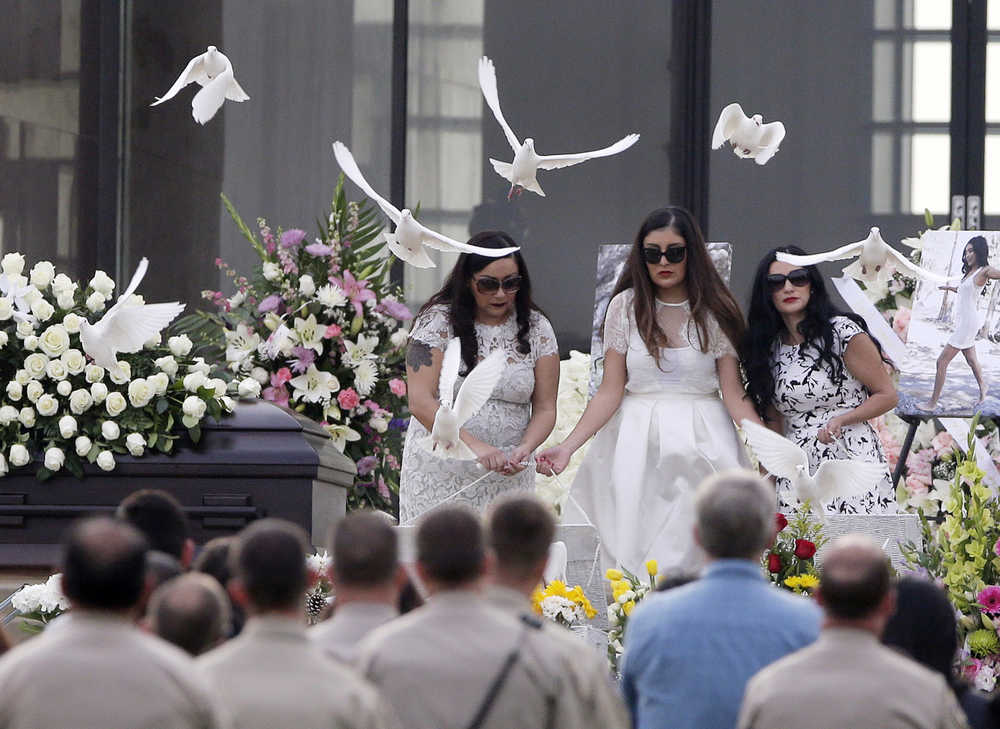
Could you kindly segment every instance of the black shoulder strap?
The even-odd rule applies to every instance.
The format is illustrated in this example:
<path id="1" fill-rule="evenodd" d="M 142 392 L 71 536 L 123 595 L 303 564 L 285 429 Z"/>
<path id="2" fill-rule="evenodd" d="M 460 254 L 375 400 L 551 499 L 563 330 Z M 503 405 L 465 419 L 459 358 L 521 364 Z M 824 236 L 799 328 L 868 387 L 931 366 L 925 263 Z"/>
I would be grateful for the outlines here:
<path id="1" fill-rule="evenodd" d="M 486 692 L 471 722 L 467 725 L 467 729 L 479 729 L 482 725 L 507 679 L 519 656 L 527 636 L 533 631 L 541 629 L 542 625 L 540 620 L 530 615 L 522 615 L 521 620 L 523 625 L 516 644 L 506 658 L 499 671 Z"/>

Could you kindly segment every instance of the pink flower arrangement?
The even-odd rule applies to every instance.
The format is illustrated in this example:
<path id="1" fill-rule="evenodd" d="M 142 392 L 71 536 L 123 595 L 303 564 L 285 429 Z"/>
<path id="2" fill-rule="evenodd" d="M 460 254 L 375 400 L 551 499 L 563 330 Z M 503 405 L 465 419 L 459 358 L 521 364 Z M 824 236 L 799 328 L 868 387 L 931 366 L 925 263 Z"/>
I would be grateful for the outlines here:
<path id="1" fill-rule="evenodd" d="M 338 402 L 342 410 L 351 410 L 357 407 L 360 403 L 360 398 L 357 392 L 352 388 L 347 388 L 340 391 L 337 396 Z"/>
<path id="2" fill-rule="evenodd" d="M 980 591 L 977 597 L 977 602 L 983 606 L 983 612 L 990 615 L 995 615 L 1000 613 L 1000 586 L 993 585 L 989 585 Z"/>
<path id="3" fill-rule="evenodd" d="M 406 382 L 404 380 L 397 378 L 392 378 L 388 384 L 392 393 L 399 397 L 403 397 L 406 396 L 407 390 Z"/>
<path id="4" fill-rule="evenodd" d="M 952 436 L 946 431 L 941 431 L 931 440 L 931 445 L 934 449 L 937 456 L 940 457 L 952 452 L 957 446 L 957 444 Z"/>
<path id="5" fill-rule="evenodd" d="M 908 328 L 911 317 L 911 309 L 904 307 L 900 307 L 893 318 L 892 327 L 894 332 L 905 342 L 907 339 Z"/>

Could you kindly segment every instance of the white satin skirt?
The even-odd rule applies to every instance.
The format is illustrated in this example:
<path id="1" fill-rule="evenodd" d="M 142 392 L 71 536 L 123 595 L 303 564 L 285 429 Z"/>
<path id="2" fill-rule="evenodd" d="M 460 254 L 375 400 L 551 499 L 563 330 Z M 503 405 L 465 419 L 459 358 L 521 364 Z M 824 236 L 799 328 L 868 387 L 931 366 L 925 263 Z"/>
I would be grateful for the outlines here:
<path id="1" fill-rule="evenodd" d="M 718 396 L 681 393 L 626 394 L 617 412 L 593 439 L 573 483 L 572 495 L 599 531 L 604 567 L 622 566 L 641 577 L 646 574 L 645 561 L 656 558 L 661 570 L 674 568 L 697 571 L 707 559 L 694 540 L 694 492 L 701 481 L 716 472 L 750 465 L 746 453 L 727 410 Z"/>

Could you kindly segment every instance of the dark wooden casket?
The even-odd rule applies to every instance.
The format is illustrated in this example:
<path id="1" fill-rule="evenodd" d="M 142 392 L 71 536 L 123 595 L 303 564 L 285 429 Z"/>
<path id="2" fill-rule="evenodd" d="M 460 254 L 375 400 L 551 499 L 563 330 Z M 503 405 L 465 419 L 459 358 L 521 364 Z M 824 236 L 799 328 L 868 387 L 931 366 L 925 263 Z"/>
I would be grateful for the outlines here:
<path id="1" fill-rule="evenodd" d="M 65 472 L 42 483 L 29 471 L 0 479 L 0 567 L 49 567 L 58 563 L 60 535 L 73 519 L 90 514 L 111 513 L 125 496 L 140 488 L 164 489 L 174 495 L 186 510 L 196 542 L 201 544 L 212 538 L 234 533 L 253 519 L 280 516 L 306 528 L 317 547 L 324 543 L 330 524 L 345 513 L 347 492 L 355 475 L 355 464 L 335 448 L 323 429 L 312 421 L 265 401 L 240 401 L 232 415 L 218 423 L 205 419 L 199 445 L 180 441 L 171 456 L 151 452 L 140 458 L 116 455 L 117 467 L 109 473 L 89 464 L 81 481 Z"/>

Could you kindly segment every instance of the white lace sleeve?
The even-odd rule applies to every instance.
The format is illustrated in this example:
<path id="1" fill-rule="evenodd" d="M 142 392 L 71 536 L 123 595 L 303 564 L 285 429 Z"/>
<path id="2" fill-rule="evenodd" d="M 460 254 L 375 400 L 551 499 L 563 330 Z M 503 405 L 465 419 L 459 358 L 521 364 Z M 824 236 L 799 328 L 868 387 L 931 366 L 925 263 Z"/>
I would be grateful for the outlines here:
<path id="1" fill-rule="evenodd" d="M 556 337 L 550 322 L 546 317 L 533 310 L 529 318 L 530 329 L 529 334 L 529 341 L 531 348 L 531 353 L 534 360 L 546 356 L 554 354 L 558 355 L 558 347 Z"/>
<path id="2" fill-rule="evenodd" d="M 623 355 L 627 353 L 629 337 L 629 311 L 632 305 L 633 292 L 630 288 L 621 292 L 611 299 L 608 306 L 605 319 L 603 336 L 604 340 L 604 354 L 611 348 Z"/>
<path id="3" fill-rule="evenodd" d="M 452 330 L 449 319 L 447 308 L 443 306 L 434 306 L 417 317 L 409 335 L 410 339 L 419 341 L 429 346 L 443 351 L 452 335 Z"/>
<path id="4" fill-rule="evenodd" d="M 708 313 L 706 321 L 706 325 L 709 341 L 709 352 L 714 358 L 718 359 L 725 356 L 738 356 L 734 345 L 722 329 L 715 317 Z"/>

